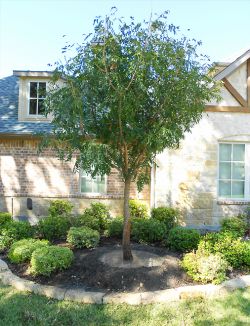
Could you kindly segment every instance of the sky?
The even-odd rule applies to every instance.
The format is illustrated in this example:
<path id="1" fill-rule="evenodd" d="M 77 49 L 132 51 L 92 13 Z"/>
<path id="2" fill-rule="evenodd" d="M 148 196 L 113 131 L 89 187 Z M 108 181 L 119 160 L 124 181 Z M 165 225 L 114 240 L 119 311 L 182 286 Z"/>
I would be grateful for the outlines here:
<path id="1" fill-rule="evenodd" d="M 138 0 L 7 0 L 0 0 L 0 78 L 12 75 L 12 70 L 49 70 L 48 64 L 56 61 L 62 58 L 61 49 L 65 44 L 66 40 L 72 43 L 81 43 L 82 34 L 86 34 L 92 31 L 94 18 L 98 15 L 105 16 L 112 6 L 116 6 L 120 15 L 125 17 L 134 16 L 137 21 L 150 18 L 151 13 L 160 13 L 169 9 L 169 22 L 180 27 L 183 34 L 202 41 L 202 52 L 210 57 L 212 61 L 227 61 L 237 57 L 250 47 L 250 0 Z"/>

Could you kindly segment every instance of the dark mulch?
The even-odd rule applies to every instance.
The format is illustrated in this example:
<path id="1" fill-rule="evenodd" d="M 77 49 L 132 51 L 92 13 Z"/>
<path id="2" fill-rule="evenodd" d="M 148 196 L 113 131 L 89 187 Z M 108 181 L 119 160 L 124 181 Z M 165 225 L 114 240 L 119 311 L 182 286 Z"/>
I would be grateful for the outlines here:
<path id="1" fill-rule="evenodd" d="M 80 249 L 74 250 L 75 257 L 74 262 L 69 269 L 52 274 L 50 277 L 34 277 L 27 274 L 28 264 L 11 264 L 3 254 L 2 258 L 6 260 L 12 272 L 19 276 L 42 284 L 76 288 L 80 287 L 89 290 L 128 291 L 151 291 L 177 287 L 185 285 L 190 285 L 194 283 L 181 268 L 179 264 L 181 256 L 176 253 L 170 251 L 165 248 L 151 246 L 139 244 L 132 244 L 132 249 L 143 250 L 161 256 L 167 256 L 167 262 L 157 267 L 123 268 L 114 268 L 102 263 L 99 259 L 99 257 L 110 250 L 121 249 L 121 242 L 113 239 L 103 239 L 99 247 L 95 249 Z"/>

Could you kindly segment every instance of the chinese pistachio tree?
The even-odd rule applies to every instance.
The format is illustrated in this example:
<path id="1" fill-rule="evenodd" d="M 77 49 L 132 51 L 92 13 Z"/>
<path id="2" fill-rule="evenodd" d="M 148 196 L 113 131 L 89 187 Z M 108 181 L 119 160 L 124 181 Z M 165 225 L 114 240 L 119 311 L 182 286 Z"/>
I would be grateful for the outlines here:
<path id="1" fill-rule="evenodd" d="M 148 22 L 136 23 L 131 16 L 129 24 L 112 12 L 109 16 L 96 18 L 94 22 L 93 33 L 86 36 L 81 44 L 77 46 L 75 55 L 63 63 L 56 64 L 53 81 L 56 86 L 57 80 L 63 80 L 63 86 L 54 88 L 47 97 L 46 114 L 52 114 L 53 135 L 51 142 L 61 160 L 70 160 L 77 154 L 75 170 L 84 170 L 93 177 L 97 175 L 109 175 L 112 167 L 118 170 L 124 182 L 124 218 L 123 241 L 123 260 L 132 260 L 130 244 L 130 219 L 129 202 L 131 183 L 136 181 L 139 191 L 149 181 L 150 171 L 156 156 L 166 148 L 176 148 L 183 137 L 201 118 L 205 103 L 217 94 L 217 87 L 209 72 L 208 57 L 197 54 L 200 43 L 179 35 L 178 28 L 167 22 L 167 12 Z M 67 46 L 62 50 L 67 51 L 72 46 Z"/>

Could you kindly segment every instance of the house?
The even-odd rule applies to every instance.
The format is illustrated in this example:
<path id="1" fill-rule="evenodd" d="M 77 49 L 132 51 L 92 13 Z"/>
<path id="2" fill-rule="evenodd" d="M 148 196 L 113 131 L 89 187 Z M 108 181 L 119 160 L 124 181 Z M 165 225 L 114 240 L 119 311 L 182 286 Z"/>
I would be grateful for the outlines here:
<path id="1" fill-rule="evenodd" d="M 152 169 L 150 186 L 145 186 L 143 192 L 139 194 L 133 185 L 132 196 L 145 202 L 151 207 L 166 205 L 180 207 L 186 225 L 205 226 L 216 226 L 223 217 L 236 214 L 244 209 L 250 202 L 250 49 L 231 63 L 219 63 L 215 78 L 223 82 L 220 102 L 207 103 L 202 119 L 182 141 L 178 150 L 166 150 L 157 156 L 156 167 Z M 70 199 L 74 204 L 76 212 L 80 212 L 92 202 L 97 200 L 109 205 L 113 215 L 121 214 L 123 202 L 123 184 L 117 171 L 113 170 L 106 178 L 97 177 L 93 179 L 83 173 L 73 173 L 74 159 L 71 163 L 59 161 L 51 148 L 39 154 L 36 149 L 39 143 L 38 132 L 51 132 L 51 117 L 43 117 L 43 100 L 52 72 L 26 71 L 14 71 L 12 76 L 0 79 L 0 211 L 10 211 L 14 216 L 27 216 L 32 223 L 40 216 L 46 215 L 49 201 L 53 199 Z"/>
<path id="2" fill-rule="evenodd" d="M 208 103 L 206 107 L 201 120 L 183 140 L 178 150 L 166 150 L 157 157 L 157 167 L 153 174 L 155 179 L 150 182 L 154 185 L 154 192 L 153 205 L 172 205 L 181 207 L 186 224 L 200 226 L 208 225 L 215 226 L 219 224 L 220 220 L 224 217 L 237 214 L 245 209 L 250 203 L 250 49 L 231 63 L 219 63 L 217 73 L 214 78 L 223 82 L 223 86 L 221 90 L 221 101 Z"/>
<path id="3" fill-rule="evenodd" d="M 92 203 L 99 200 L 110 206 L 112 215 L 122 214 L 123 198 L 123 183 L 117 171 L 112 170 L 110 175 L 103 179 L 99 177 L 92 179 L 84 174 L 73 173 L 74 160 L 70 163 L 58 160 L 53 150 L 48 149 L 38 155 L 39 133 L 44 132 L 48 134 L 51 130 L 51 117 L 45 118 L 42 105 L 46 89 L 50 80 L 52 73 L 43 71 L 14 71 L 12 76 L 0 80 L 0 211 L 9 211 L 13 216 L 26 217 L 32 222 L 36 222 L 39 217 L 47 214 L 50 201 L 56 199 L 67 199 L 72 201 L 76 212 L 81 212 Z M 143 200 L 149 204 L 149 187 L 145 187 L 142 193 L 138 193 L 133 185 L 132 196 Z"/>

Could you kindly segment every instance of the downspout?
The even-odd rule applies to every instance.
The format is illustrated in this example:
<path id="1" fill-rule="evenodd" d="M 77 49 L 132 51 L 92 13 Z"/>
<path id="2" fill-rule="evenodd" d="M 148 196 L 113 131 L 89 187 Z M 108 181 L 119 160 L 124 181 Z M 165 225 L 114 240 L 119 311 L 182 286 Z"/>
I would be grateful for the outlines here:
<path id="1" fill-rule="evenodd" d="M 150 209 L 155 208 L 156 204 L 156 191 L 155 193 L 156 186 L 155 188 L 156 180 L 156 164 L 153 164 L 152 168 L 151 169 L 151 174 L 150 191 Z"/>

